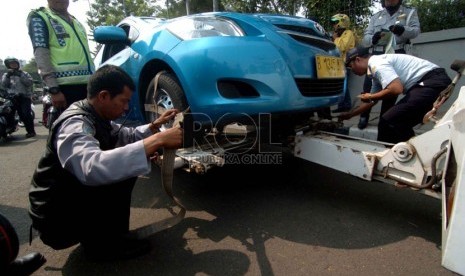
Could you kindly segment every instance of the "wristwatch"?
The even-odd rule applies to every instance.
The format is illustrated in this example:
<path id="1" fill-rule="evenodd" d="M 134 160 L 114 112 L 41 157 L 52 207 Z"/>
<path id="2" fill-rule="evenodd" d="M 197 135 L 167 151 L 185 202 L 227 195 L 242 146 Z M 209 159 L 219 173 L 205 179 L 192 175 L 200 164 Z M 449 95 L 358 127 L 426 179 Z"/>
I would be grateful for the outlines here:
<path id="1" fill-rule="evenodd" d="M 50 87 L 48 91 L 51 95 L 55 95 L 61 92 L 59 87 L 52 87 L 51 88 Z"/>

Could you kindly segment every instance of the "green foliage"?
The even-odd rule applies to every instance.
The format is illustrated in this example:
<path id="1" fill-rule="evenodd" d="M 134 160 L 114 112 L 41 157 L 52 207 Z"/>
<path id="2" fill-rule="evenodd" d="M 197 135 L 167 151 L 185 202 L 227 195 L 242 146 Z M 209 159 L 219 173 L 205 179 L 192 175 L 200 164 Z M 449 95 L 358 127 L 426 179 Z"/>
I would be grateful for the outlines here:
<path id="1" fill-rule="evenodd" d="M 371 9 L 376 3 L 380 3 L 380 0 L 295 0 L 291 1 L 279 0 L 272 1 L 258 0 L 239 1 L 235 0 L 221 0 L 226 9 L 247 13 L 274 13 L 294 15 L 298 15 L 315 20 L 321 24 L 326 30 L 331 31 L 332 27 L 330 23 L 330 19 L 334 14 L 341 13 L 347 14 L 351 20 L 352 28 L 359 36 L 363 34 L 363 30 L 366 26 L 372 13 Z"/>
<path id="2" fill-rule="evenodd" d="M 160 13 L 156 16 L 164 18 L 173 18 L 183 16 L 187 14 L 186 9 L 186 4 L 185 0 L 169 0 L 164 3 L 167 7 L 160 11 Z M 190 14 L 194 14 L 206 12 L 211 12 L 213 9 L 213 4 L 212 0 L 189 0 L 189 4 Z M 222 10 L 223 8 L 221 1 L 217 0 L 219 1 L 219 9 Z"/>
<path id="3" fill-rule="evenodd" d="M 325 27 L 327 30 L 331 30 L 330 20 L 331 16 L 338 13 L 342 13 L 348 15 L 350 19 L 353 26 L 365 27 L 368 23 L 370 17 L 372 13 L 370 9 L 374 4 L 380 1 L 368 0 L 347 1 L 333 0 L 314 0 L 310 1 L 305 1 L 304 9 L 306 13 L 307 17 L 311 16 L 317 19 L 321 25 Z"/>
<path id="4" fill-rule="evenodd" d="M 428 32 L 454 28 L 465 27 L 465 0 L 411 0 L 409 3 L 416 8 L 419 16 L 422 32 Z"/>
<path id="5" fill-rule="evenodd" d="M 272 13 L 298 15 L 314 19 L 324 26 L 327 31 L 332 29 L 329 20 L 332 15 L 339 13 L 347 14 L 351 19 L 355 33 L 361 34 L 368 22 L 371 14 L 376 11 L 372 9 L 380 0 L 256 0 L 239 1 L 235 0 L 217 0 L 221 11 L 227 10 L 248 13 Z M 163 8 L 156 4 L 157 0 L 95 0 L 92 5 L 92 9 L 88 14 L 88 23 L 92 31 L 98 25 L 114 25 L 128 15 L 141 16 L 154 16 L 166 18 L 172 18 L 186 15 L 186 0 L 166 0 Z M 417 9 L 421 21 L 422 32 L 434 31 L 452 28 L 465 27 L 465 0 L 409 0 L 409 4 Z M 213 11 L 213 0 L 189 0 L 190 14 Z"/>
<path id="6" fill-rule="evenodd" d="M 219 11 L 225 11 L 226 10 L 247 13 L 272 13 L 281 14 L 298 15 L 317 20 L 322 25 L 328 30 L 332 30 L 329 22 L 329 18 L 336 13 L 345 13 L 350 17 L 355 26 L 359 26 L 359 28 L 364 28 L 371 14 L 370 7 L 381 0 L 274 0 L 248 0 L 244 1 L 232 0 L 217 0 L 219 5 Z M 124 0 L 124 7 L 123 0 L 95 0 L 92 5 L 92 9 L 88 14 L 88 22 L 91 30 L 100 25 L 114 25 L 123 19 L 127 15 L 131 14 L 137 16 L 154 16 L 166 18 L 172 18 L 186 15 L 186 0 L 166 0 L 164 9 L 156 5 L 156 0 Z M 209 12 L 213 10 L 213 0 L 188 0 L 190 12 L 192 14 L 204 12 Z"/>
<path id="7" fill-rule="evenodd" d="M 240 1 L 232 0 L 222 0 L 223 5 L 229 10 L 247 13 L 268 13 L 291 14 L 295 14 L 295 10 L 294 7 L 298 7 L 302 5 L 303 1 L 301 0 L 286 1 L 280 0 L 275 1 L 257 0 Z"/>
<path id="8" fill-rule="evenodd" d="M 95 0 L 91 6 L 92 8 L 87 14 L 87 22 L 92 32 L 95 27 L 103 25 L 115 25 L 124 18 L 130 15 L 139 16 L 154 16 L 162 9 L 155 4 L 157 0 Z"/>
<path id="9" fill-rule="evenodd" d="M 22 70 L 28 72 L 34 80 L 40 82 L 41 78 L 38 72 L 37 64 L 34 58 L 31 59 L 31 60 L 22 67 Z"/>

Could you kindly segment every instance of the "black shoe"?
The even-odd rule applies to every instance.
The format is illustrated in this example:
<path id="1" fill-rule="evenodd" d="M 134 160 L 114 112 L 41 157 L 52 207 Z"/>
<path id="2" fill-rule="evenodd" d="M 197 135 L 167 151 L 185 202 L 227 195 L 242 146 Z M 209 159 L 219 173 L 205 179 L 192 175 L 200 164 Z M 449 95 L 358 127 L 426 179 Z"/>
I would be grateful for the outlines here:
<path id="1" fill-rule="evenodd" d="M 87 243 L 82 243 L 86 257 L 92 261 L 109 261 L 122 260 L 129 259 L 144 255 L 150 251 L 151 247 L 149 241 L 145 239 L 120 238 L 107 242 L 100 242 L 91 244 Z"/>
<path id="2" fill-rule="evenodd" d="M 45 257 L 41 254 L 37 252 L 34 252 L 20 258 L 18 258 L 11 263 L 8 268 L 8 275 L 16 275 L 20 276 L 30 275 L 42 266 L 46 261 Z"/>
<path id="3" fill-rule="evenodd" d="M 363 129 L 367 127 L 368 123 L 368 118 L 366 117 L 360 117 L 359 123 L 358 124 L 358 128 L 362 130 Z"/>
<path id="4" fill-rule="evenodd" d="M 36 135 L 36 133 L 34 132 L 30 132 L 32 133 L 28 133 L 24 136 L 27 138 L 35 137 Z"/>

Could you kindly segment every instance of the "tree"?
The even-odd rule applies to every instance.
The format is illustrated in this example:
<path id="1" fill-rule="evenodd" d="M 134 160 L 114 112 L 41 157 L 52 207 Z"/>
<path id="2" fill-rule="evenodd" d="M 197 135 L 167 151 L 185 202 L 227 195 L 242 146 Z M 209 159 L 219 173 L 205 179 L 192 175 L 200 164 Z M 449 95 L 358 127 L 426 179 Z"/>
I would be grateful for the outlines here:
<path id="1" fill-rule="evenodd" d="M 36 64 L 35 58 L 33 58 L 25 64 L 22 68 L 22 70 L 28 72 L 32 77 L 35 81 L 40 82 L 41 80 L 41 78 L 39 74 L 38 73 L 37 62 Z"/>
<path id="2" fill-rule="evenodd" d="M 303 16 L 309 18 L 315 19 L 327 29 L 331 29 L 329 18 L 333 15 L 339 13 L 346 13 L 357 27 L 364 28 L 367 23 L 372 12 L 370 8 L 376 3 L 380 3 L 380 0 L 272 0 L 248 0 L 244 1 L 234 0 L 217 0 L 219 11 L 227 10 L 248 13 L 269 13 L 295 15 Z M 186 15 L 186 0 L 166 0 L 164 9 L 156 4 L 156 0 L 117 0 L 96 0 L 92 5 L 92 9 L 88 14 L 88 23 L 92 31 L 96 26 L 103 25 L 115 25 L 127 15 L 144 16 L 154 16 L 166 18 L 172 18 Z M 189 0 L 190 14 L 213 11 L 214 0 Z"/>
<path id="3" fill-rule="evenodd" d="M 167 0 L 165 3 L 166 8 L 162 9 L 157 16 L 165 18 L 173 18 L 183 16 L 187 14 L 186 9 L 186 0 Z M 193 14 L 213 11 L 213 0 L 189 0 L 190 14 Z M 224 1 L 218 1 L 219 10 L 224 10 L 222 3 Z"/>
<path id="4" fill-rule="evenodd" d="M 347 14 L 351 18 L 355 31 L 360 34 L 365 28 L 373 11 L 373 6 L 383 0 L 247 0 L 243 1 L 237 0 L 216 0 L 220 11 L 227 10 L 248 13 L 271 13 L 297 15 L 316 20 L 328 30 L 332 29 L 329 20 L 332 15 L 339 13 Z M 166 0 L 164 8 L 156 4 L 157 0 L 94 0 L 91 11 L 87 13 L 89 25 L 92 31 L 98 25 L 115 25 L 127 15 L 142 16 L 154 16 L 166 18 L 172 18 L 186 15 L 186 0 Z M 417 9 L 421 21 L 422 32 L 434 31 L 452 28 L 465 27 L 465 0 L 410 0 L 409 4 Z M 213 11 L 214 0 L 189 0 L 190 14 Z"/>
<path id="5" fill-rule="evenodd" d="M 222 0 L 223 5 L 229 10 L 247 13 L 269 13 L 290 14 L 294 14 L 295 8 L 302 5 L 303 1 L 301 0 L 284 1 L 282 0 L 273 1 L 263 0 L 250 0 L 246 1 L 228 0 Z"/>
<path id="6" fill-rule="evenodd" d="M 130 15 L 139 16 L 154 16 L 161 11 L 161 7 L 156 4 L 156 0 L 96 0 L 91 6 L 92 9 L 87 13 L 87 22 L 92 32 L 97 26 L 106 25 L 115 25 L 121 21 L 121 20 Z"/>
<path id="7" fill-rule="evenodd" d="M 334 0 L 304 0 L 304 11 L 307 17 L 315 17 L 319 23 L 329 30 L 333 28 L 330 23 L 330 19 L 334 14 L 342 13 L 348 15 L 353 25 L 364 29 L 368 23 L 369 19 L 372 14 L 371 7 L 380 0 L 350 0 L 346 1 Z"/>
<path id="8" fill-rule="evenodd" d="M 410 2 L 412 6 L 416 8 L 420 19 L 421 31 L 424 32 L 436 31 L 453 28 L 465 27 L 465 0 L 411 0 Z"/>
<path id="9" fill-rule="evenodd" d="M 368 23 L 369 19 L 372 14 L 372 8 L 375 4 L 380 2 L 380 0 L 294 0 L 290 1 L 282 0 L 249 0 L 245 1 L 229 0 L 222 0 L 223 5 L 229 10 L 247 13 L 273 13 L 294 15 L 298 15 L 315 20 L 328 30 L 332 29 L 330 22 L 331 16 L 340 13 L 347 14 L 351 19 L 353 26 L 357 33 L 361 33 Z"/>

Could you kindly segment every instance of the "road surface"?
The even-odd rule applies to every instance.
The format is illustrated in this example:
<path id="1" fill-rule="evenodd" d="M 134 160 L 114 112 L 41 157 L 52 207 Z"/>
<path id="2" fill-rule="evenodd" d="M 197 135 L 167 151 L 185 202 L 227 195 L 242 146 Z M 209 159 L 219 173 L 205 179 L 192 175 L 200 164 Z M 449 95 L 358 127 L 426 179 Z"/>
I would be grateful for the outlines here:
<path id="1" fill-rule="evenodd" d="M 363 181 L 329 169 L 284 155 L 282 165 L 232 165 L 215 169 L 203 176 L 177 171 L 175 177 L 175 192 L 188 209 L 186 217 L 180 224 L 149 237 L 153 248 L 148 255 L 128 261 L 97 263 L 87 261 L 79 245 L 59 252 L 44 246 L 36 236 L 29 246 L 28 187 L 35 167 L 44 149 L 48 131 L 36 122 L 37 137 L 24 140 L 24 128 L 14 134 L 12 142 L 0 146 L 0 212 L 8 217 L 17 230 L 20 240 L 20 256 L 36 250 L 43 253 L 48 262 L 33 275 L 401 275 L 456 275 L 441 266 L 441 201 L 417 193 L 407 188 L 402 189 L 380 183 Z M 136 228 L 169 216 L 173 206 L 161 189 L 159 170 L 155 165 L 152 173 L 139 178 L 134 191 L 131 215 L 131 227 Z M 41 112 L 38 106 L 36 114 Z"/>

